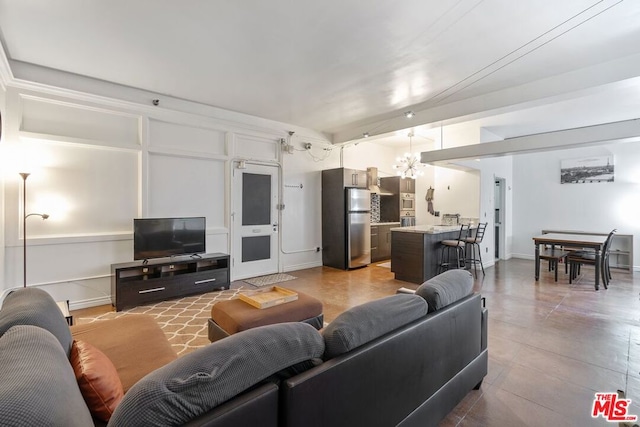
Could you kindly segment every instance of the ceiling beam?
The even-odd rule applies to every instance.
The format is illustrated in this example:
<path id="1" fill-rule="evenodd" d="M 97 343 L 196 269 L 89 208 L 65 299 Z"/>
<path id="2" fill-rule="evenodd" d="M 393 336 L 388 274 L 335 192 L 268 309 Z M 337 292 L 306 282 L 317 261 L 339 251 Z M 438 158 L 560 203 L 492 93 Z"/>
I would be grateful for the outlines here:
<path id="1" fill-rule="evenodd" d="M 506 139 L 499 141 L 462 146 L 445 149 L 421 152 L 421 162 L 436 165 L 448 164 L 451 160 L 467 160 L 488 157 L 494 157 L 542 151 L 558 150 L 612 142 L 635 142 L 640 141 L 640 118 L 629 120 L 583 127 Z"/>
<path id="2" fill-rule="evenodd" d="M 573 71 L 486 94 L 480 95 L 465 99 L 461 99 L 438 105 L 429 101 L 380 116 L 372 121 L 355 123 L 338 131 L 333 133 L 332 143 L 336 144 L 361 139 L 364 133 L 371 135 L 383 135 L 396 131 L 418 126 L 438 127 L 443 123 L 447 125 L 478 119 L 494 115 L 582 97 L 615 87 L 625 87 L 629 85 L 635 85 L 640 74 L 640 53 Z M 412 119 L 407 119 L 401 112 L 411 110 L 416 114 Z"/>

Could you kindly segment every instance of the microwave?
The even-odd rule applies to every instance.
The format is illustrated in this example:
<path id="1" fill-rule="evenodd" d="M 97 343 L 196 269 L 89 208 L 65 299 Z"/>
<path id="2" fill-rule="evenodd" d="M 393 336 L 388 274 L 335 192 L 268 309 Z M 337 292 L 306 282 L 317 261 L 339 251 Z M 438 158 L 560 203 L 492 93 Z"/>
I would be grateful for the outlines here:
<path id="1" fill-rule="evenodd" d="M 400 210 L 403 211 L 414 211 L 415 209 L 415 194 L 413 193 L 400 193 Z"/>

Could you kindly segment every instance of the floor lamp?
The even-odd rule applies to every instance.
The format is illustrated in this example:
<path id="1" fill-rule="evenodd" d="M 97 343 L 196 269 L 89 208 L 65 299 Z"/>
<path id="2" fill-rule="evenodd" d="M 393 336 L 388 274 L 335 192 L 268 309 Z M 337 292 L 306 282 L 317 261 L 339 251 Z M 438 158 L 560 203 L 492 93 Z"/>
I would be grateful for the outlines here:
<path id="1" fill-rule="evenodd" d="M 23 245 L 23 287 L 27 288 L 26 269 L 27 264 L 26 255 L 26 219 L 30 216 L 38 216 L 45 220 L 50 216 L 47 214 L 42 214 L 36 213 L 26 214 L 26 183 L 27 177 L 31 174 L 27 173 L 19 173 L 22 178 L 23 182 L 23 192 L 22 203 L 23 223 L 22 231 Z"/>

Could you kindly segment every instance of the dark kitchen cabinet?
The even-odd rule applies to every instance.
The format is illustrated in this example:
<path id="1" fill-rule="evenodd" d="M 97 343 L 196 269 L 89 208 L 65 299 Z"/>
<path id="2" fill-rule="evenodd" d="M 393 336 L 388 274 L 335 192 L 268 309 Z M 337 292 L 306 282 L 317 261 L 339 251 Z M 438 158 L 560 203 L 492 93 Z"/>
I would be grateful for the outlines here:
<path id="1" fill-rule="evenodd" d="M 378 255 L 383 259 L 390 259 L 391 255 L 391 231 L 392 225 L 384 225 L 380 226 L 378 240 Z"/>
<path id="2" fill-rule="evenodd" d="M 343 183 L 344 187 L 367 188 L 367 179 L 366 170 L 361 170 L 343 168 Z"/>
<path id="3" fill-rule="evenodd" d="M 374 262 L 379 260 L 380 259 L 378 253 L 379 235 L 378 235 L 380 226 L 375 225 L 374 227 L 372 224 L 371 229 L 371 233 L 370 237 L 371 245 L 371 261 Z"/>
<path id="4" fill-rule="evenodd" d="M 379 224 L 371 227 L 371 258 L 372 262 L 390 259 L 391 257 L 391 242 L 392 238 L 390 229 L 401 226 L 398 222 L 392 224 Z"/>
<path id="5" fill-rule="evenodd" d="M 404 179 L 397 176 L 393 177 L 384 177 L 380 179 L 380 186 L 382 191 L 380 199 L 380 222 L 393 222 L 400 221 L 400 218 L 408 215 L 412 217 L 415 216 L 415 209 L 407 210 L 401 212 L 403 199 L 400 194 L 407 193 L 415 194 L 415 180 L 411 179 Z"/>
<path id="6" fill-rule="evenodd" d="M 410 178 L 401 178 L 397 176 L 391 177 L 384 177 L 380 179 L 381 183 L 381 187 L 386 191 L 393 194 L 404 193 L 415 193 L 415 180 Z"/>
<path id="7" fill-rule="evenodd" d="M 400 186 L 401 192 L 408 193 L 415 193 L 415 180 L 410 178 L 400 179 Z"/>

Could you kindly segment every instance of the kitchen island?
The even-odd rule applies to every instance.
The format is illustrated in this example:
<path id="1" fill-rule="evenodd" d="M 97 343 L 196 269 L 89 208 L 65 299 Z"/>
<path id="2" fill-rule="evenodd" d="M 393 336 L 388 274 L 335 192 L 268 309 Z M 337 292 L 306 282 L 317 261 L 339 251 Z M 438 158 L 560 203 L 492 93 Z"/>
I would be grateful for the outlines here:
<path id="1" fill-rule="evenodd" d="M 420 284 L 437 275 L 440 255 L 440 241 L 449 239 L 454 240 L 458 238 L 460 225 L 426 225 L 420 226 L 399 227 L 391 229 L 392 240 L 391 249 L 391 270 L 395 275 L 395 279 Z"/>

